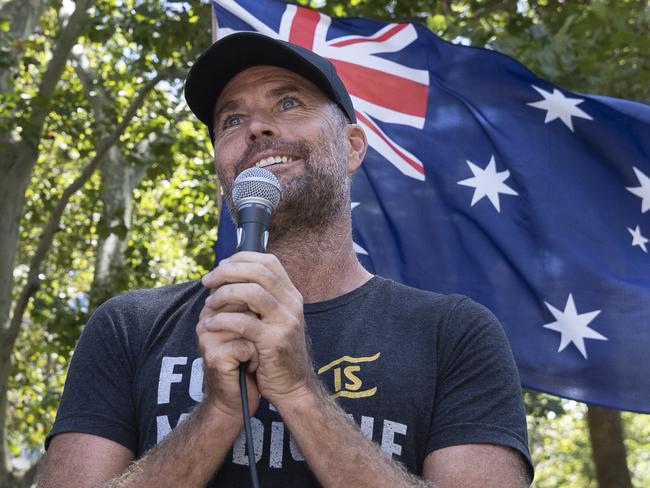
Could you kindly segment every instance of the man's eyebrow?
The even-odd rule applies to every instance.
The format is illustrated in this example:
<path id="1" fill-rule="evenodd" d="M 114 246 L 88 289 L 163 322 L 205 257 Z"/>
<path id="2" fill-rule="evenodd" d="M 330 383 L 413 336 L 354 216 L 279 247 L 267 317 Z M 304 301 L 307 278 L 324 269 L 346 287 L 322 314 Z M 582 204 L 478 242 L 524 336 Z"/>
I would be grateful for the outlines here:
<path id="1" fill-rule="evenodd" d="M 266 97 L 269 98 L 274 98 L 286 94 L 286 93 L 302 91 L 299 85 L 292 83 L 287 83 L 272 89 L 267 92 Z"/>
<path id="2" fill-rule="evenodd" d="M 270 99 L 279 97 L 288 93 L 303 91 L 299 85 L 294 83 L 287 83 L 271 89 L 265 94 L 265 97 Z M 215 109 L 214 118 L 214 122 L 218 121 L 224 112 L 235 110 L 241 104 L 241 98 L 229 100 Z"/>
<path id="3" fill-rule="evenodd" d="M 239 105 L 240 101 L 239 99 L 232 99 L 220 106 L 215 109 L 214 117 L 213 119 L 215 122 L 219 120 L 221 116 L 224 112 L 234 110 Z"/>

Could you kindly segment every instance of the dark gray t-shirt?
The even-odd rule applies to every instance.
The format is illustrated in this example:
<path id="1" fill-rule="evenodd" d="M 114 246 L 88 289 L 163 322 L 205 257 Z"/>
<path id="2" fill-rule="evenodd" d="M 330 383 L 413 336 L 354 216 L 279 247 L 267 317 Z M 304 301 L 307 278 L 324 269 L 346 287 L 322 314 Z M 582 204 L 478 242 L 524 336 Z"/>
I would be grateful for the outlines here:
<path id="1" fill-rule="evenodd" d="M 305 305 L 304 309 L 315 369 L 323 383 L 344 410 L 359 424 L 363 433 L 414 473 L 421 473 L 425 456 L 436 449 L 459 444 L 488 443 L 509 446 L 520 452 L 531 470 L 525 419 L 518 374 L 503 330 L 489 310 L 461 295 L 443 295 L 417 290 L 376 276 L 356 290 L 330 301 Z M 45 443 L 61 432 L 84 432 L 104 437 L 124 445 L 140 457 L 187 417 L 203 395 L 203 367 L 194 330 L 208 291 L 198 281 L 168 287 L 130 292 L 112 299 L 98 308 L 85 328 L 73 357 L 56 421 Z M 277 411 L 263 400 L 252 421 L 258 472 L 263 486 L 318 486 Z M 243 434 L 233 447 L 210 486 L 245 486 L 249 478 Z"/>

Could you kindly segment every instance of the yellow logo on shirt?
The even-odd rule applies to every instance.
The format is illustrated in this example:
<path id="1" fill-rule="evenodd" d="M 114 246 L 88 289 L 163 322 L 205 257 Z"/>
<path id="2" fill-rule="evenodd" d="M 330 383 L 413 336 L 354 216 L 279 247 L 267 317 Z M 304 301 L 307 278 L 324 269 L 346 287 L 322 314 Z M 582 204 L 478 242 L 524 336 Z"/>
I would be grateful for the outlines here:
<path id="1" fill-rule="evenodd" d="M 374 396 L 377 390 L 377 386 L 367 389 L 362 389 L 363 385 L 362 379 L 358 375 L 361 369 L 360 364 L 376 361 L 380 356 L 380 351 L 372 356 L 355 358 L 346 355 L 329 363 L 318 370 L 319 375 L 331 370 L 333 373 L 334 393 L 330 396 L 335 399 L 340 397 L 347 398 L 361 398 Z"/>

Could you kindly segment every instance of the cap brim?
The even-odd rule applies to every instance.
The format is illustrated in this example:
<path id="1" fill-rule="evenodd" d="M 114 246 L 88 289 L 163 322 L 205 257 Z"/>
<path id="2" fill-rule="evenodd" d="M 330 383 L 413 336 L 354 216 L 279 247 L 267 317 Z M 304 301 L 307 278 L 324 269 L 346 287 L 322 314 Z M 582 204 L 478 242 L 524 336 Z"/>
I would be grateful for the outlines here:
<path id="1" fill-rule="evenodd" d="M 185 97 L 190 108 L 202 122 L 212 130 L 214 107 L 221 92 L 232 78 L 242 71 L 250 67 L 260 65 L 278 66 L 299 74 L 312 82 L 333 100 L 340 104 L 332 85 L 332 79 L 339 79 L 330 63 L 319 66 L 309 60 L 311 56 L 318 63 L 317 55 L 301 47 L 252 32 L 242 32 L 229 35 L 216 42 L 202 54 L 191 68 L 185 83 Z M 349 110 L 344 108 L 345 115 L 355 120 L 353 111 L 351 116 Z M 322 72 L 329 69 L 330 73 Z"/>

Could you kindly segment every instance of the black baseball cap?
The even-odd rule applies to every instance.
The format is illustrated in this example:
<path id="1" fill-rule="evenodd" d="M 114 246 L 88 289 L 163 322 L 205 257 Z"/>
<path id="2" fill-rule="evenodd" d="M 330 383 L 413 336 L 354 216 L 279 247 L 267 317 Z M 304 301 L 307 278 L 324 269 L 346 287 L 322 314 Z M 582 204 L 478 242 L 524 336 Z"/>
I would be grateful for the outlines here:
<path id="1" fill-rule="evenodd" d="M 299 74 L 313 83 L 325 94 L 340 107 L 352 124 L 357 122 L 354 108 L 350 97 L 333 64 L 328 60 L 301 46 L 253 32 L 242 32 L 229 35 L 217 41 L 201 54 L 190 70 L 185 83 L 185 98 L 191 110 L 209 129 L 213 141 L 213 111 L 218 98 L 228 82 L 240 72 L 250 67 L 261 65 L 277 66 Z"/>

